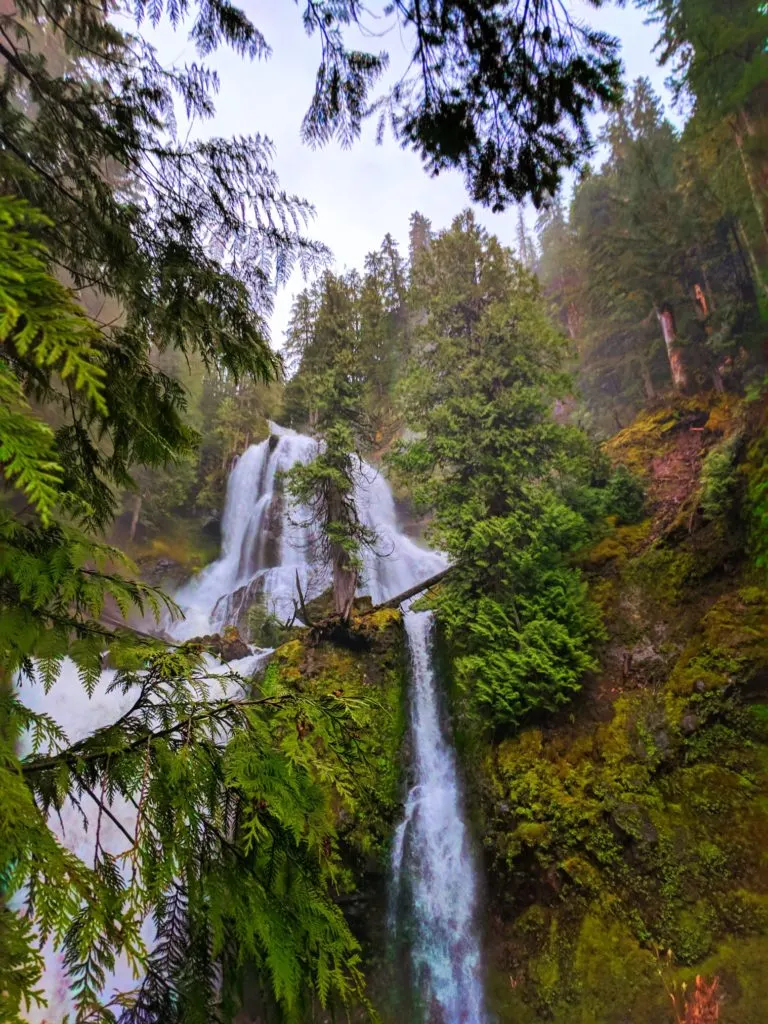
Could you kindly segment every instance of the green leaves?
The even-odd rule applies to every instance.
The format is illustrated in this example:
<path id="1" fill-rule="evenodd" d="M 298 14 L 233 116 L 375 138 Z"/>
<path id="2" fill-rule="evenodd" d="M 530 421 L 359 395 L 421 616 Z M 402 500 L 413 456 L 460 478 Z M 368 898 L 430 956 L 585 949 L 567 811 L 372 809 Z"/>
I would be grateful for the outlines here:
<path id="1" fill-rule="evenodd" d="M 95 343 L 99 336 L 97 328 L 74 301 L 70 293 L 50 274 L 47 264 L 48 253 L 44 245 L 29 232 L 43 232 L 51 223 L 26 203 L 6 195 L 0 198 L 0 335 L 19 357 L 29 357 L 38 369 L 55 372 L 64 381 L 70 380 L 100 414 L 106 415 L 107 410 L 104 398 L 104 373 Z"/>
<path id="2" fill-rule="evenodd" d="M 104 394 L 104 373 L 95 344 L 99 333 L 69 293 L 47 270 L 45 248 L 30 232 L 49 226 L 47 220 L 23 202 L 4 195 L 0 199 L 0 336 L 4 343 L 0 360 L 0 463 L 5 478 L 22 491 L 45 523 L 49 522 L 59 500 L 63 471 L 58 460 L 53 430 L 33 413 L 13 366 L 19 358 L 29 360 L 37 373 L 54 374 L 78 391 L 97 413 L 107 415 Z"/>

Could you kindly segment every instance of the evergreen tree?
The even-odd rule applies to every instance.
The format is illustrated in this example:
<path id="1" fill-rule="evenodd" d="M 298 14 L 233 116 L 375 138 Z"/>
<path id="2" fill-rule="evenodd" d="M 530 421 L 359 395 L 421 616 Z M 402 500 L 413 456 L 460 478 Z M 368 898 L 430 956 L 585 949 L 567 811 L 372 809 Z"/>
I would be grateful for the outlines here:
<path id="1" fill-rule="evenodd" d="M 418 211 L 414 211 L 410 216 L 409 225 L 409 254 L 408 258 L 409 266 L 412 270 L 417 260 L 418 254 L 428 246 L 432 237 L 432 229 L 431 222 Z"/>
<path id="2" fill-rule="evenodd" d="M 679 390 L 725 386 L 724 377 L 736 382 L 746 367 L 741 353 L 750 346 L 757 319 L 753 277 L 744 258 L 737 221 L 727 195 L 716 196 L 694 147 L 676 134 L 646 80 L 638 80 L 627 103 L 608 120 L 604 133 L 609 155 L 601 170 L 585 174 L 576 185 L 568 219 L 556 203 L 539 220 L 541 255 L 538 270 L 556 316 L 578 343 L 580 356 L 579 375 L 582 389 L 602 431 L 612 431 L 671 382 Z"/>
<path id="3" fill-rule="evenodd" d="M 555 709 L 571 697 L 592 662 L 591 647 L 601 631 L 598 617 L 587 601 L 578 572 L 568 566 L 566 553 L 587 535 L 585 520 L 564 500 L 565 482 L 577 468 L 584 441 L 577 431 L 557 424 L 552 415 L 554 401 L 569 389 L 562 367 L 567 345 L 550 324 L 533 277 L 466 213 L 435 239 L 417 265 L 419 298 L 428 314 L 404 393 L 407 421 L 419 437 L 401 445 L 393 459 L 396 469 L 417 485 L 417 499 L 433 513 L 432 534 L 438 546 L 449 553 L 457 566 L 435 598 L 437 613 L 455 653 L 455 667 L 468 704 L 498 727 L 509 728 L 536 708 Z"/>
<path id="4" fill-rule="evenodd" d="M 765 45 L 767 31 L 765 6 L 745 0 L 641 0 L 640 6 L 650 10 L 653 20 L 660 25 L 660 63 L 671 66 L 670 81 L 678 99 L 685 97 L 693 102 L 693 120 L 697 134 L 717 130 L 718 125 L 725 124 L 738 154 L 737 174 L 747 184 L 753 208 L 754 226 L 764 258 L 768 259 L 768 107 L 768 50 Z"/>
<path id="5" fill-rule="evenodd" d="M 534 270 L 537 260 L 537 256 L 535 244 L 526 226 L 523 208 L 518 206 L 517 235 L 517 255 L 519 260 L 523 266 L 530 270 Z"/>
<path id="6" fill-rule="evenodd" d="M 306 350 L 300 371 L 313 395 L 313 427 L 319 438 L 318 454 L 308 464 L 297 464 L 287 473 L 288 489 L 295 505 L 308 511 L 308 522 L 317 530 L 322 557 L 331 567 L 335 612 L 345 620 L 350 616 L 361 567 L 360 548 L 373 543 L 374 537 L 360 520 L 354 497 L 355 486 L 360 470 L 360 450 L 370 441 L 371 433 L 365 406 L 365 378 L 360 357 L 359 278 L 354 274 L 341 279 L 327 272 L 323 278 L 311 343 Z"/>
<path id="7" fill-rule="evenodd" d="M 163 1022 L 231 1019 L 238 1006 L 246 968 L 257 968 L 275 1005 L 290 1020 L 314 991 L 321 1002 L 363 997 L 357 945 L 328 891 L 335 873 L 334 798 L 315 750 L 335 748 L 334 773 L 351 794 L 352 776 L 342 777 L 351 754 L 344 724 L 355 711 L 337 700 L 310 703 L 267 682 L 256 698 L 245 681 L 232 676 L 228 695 L 221 696 L 222 677 L 210 673 L 199 645 L 172 647 L 103 625 L 104 604 L 112 601 L 122 612 L 174 610 L 164 595 L 119 573 L 132 568 L 116 549 L 94 541 L 70 524 L 91 492 L 67 486 L 52 429 L 35 414 L 8 362 L 0 364 L 0 452 L 5 478 L 28 502 L 15 517 L 6 506 L 0 512 L 0 881 L 0 1017 L 20 1023 L 27 1007 L 39 1001 L 44 945 L 49 938 L 63 954 L 77 1021 Z M 3 332 L 17 355 L 79 396 L 80 407 L 105 417 L 109 385 L 100 358 L 101 333 L 47 269 L 47 253 L 34 233 L 47 223 L 21 202 L 5 197 L 0 202 L 0 293 Z M 95 733 L 72 743 L 49 715 L 32 710 L 24 698 L 30 689 L 50 690 L 67 657 L 73 662 L 87 699 L 96 691 L 106 648 L 117 671 L 112 686 L 130 697 L 125 713 Z M 60 843 L 50 824 L 67 808 L 92 812 L 92 863 L 86 863 Z M 104 987 L 118 956 L 124 956 L 142 980 L 138 990 L 113 997 Z M 320 746 L 297 742 L 296 722 L 312 723 Z M 102 822 L 109 820 L 119 834 L 119 849 L 102 840 Z M 158 934 L 151 949 L 141 935 L 150 916 Z M 136 808 L 134 826 L 116 814 L 118 803 Z M 25 905 L 21 915 L 5 902 L 14 895 Z M 32 749 L 20 759 L 18 744 L 23 736 Z"/>

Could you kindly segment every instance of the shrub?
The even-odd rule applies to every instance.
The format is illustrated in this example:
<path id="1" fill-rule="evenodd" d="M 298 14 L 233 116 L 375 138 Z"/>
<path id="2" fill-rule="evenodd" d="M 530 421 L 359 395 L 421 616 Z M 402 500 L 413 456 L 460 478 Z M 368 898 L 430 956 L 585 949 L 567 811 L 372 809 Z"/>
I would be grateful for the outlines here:
<path id="1" fill-rule="evenodd" d="M 700 507 L 709 519 L 715 519 L 732 514 L 738 497 L 740 478 L 737 466 L 738 457 L 743 438 L 741 434 L 735 434 L 724 440 L 710 451 L 705 458 L 702 466 L 701 479 Z"/>
<path id="2" fill-rule="evenodd" d="M 604 514 L 615 516 L 618 523 L 633 524 L 640 522 L 644 518 L 645 502 L 645 489 L 641 480 L 621 463 L 616 468 L 609 479 L 604 494 Z"/>

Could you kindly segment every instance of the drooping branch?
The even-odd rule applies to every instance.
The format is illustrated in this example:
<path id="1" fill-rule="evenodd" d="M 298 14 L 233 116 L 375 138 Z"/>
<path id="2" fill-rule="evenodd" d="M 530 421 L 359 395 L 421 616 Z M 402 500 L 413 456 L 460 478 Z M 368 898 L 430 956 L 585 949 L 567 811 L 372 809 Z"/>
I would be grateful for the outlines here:
<path id="1" fill-rule="evenodd" d="M 292 693 L 285 693 L 274 696 L 249 699 L 235 699 L 218 702 L 214 705 L 206 707 L 199 713 L 186 716 L 166 727 L 156 730 L 148 730 L 119 749 L 88 749 L 87 744 L 91 743 L 98 733 L 93 734 L 69 748 L 53 755 L 21 761 L 21 771 L 26 774 L 50 769 L 65 763 L 70 763 L 78 766 L 82 763 L 122 754 L 128 753 L 154 740 L 165 738 L 206 720 L 214 719 L 227 712 L 237 711 L 244 708 L 269 705 L 275 707 L 294 700 L 296 695 Z M 106 726 L 98 732 L 107 733 L 113 730 L 115 726 Z"/>

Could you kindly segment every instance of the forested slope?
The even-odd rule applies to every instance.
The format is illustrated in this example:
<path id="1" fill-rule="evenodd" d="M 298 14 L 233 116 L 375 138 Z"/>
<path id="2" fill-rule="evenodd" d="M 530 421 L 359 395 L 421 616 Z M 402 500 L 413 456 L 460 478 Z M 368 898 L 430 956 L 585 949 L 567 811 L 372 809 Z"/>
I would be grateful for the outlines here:
<path id="1" fill-rule="evenodd" d="M 397 611 L 360 617 L 355 598 L 380 539 L 355 498 L 366 459 L 388 476 L 412 530 L 453 563 L 419 603 L 433 613 L 444 659 L 443 683 L 491 896 L 484 926 L 491 1005 L 517 1021 L 691 1019 L 697 998 L 727 1021 L 765 1019 L 765 724 L 768 479 L 765 418 L 768 243 L 765 5 L 708 0 L 645 0 L 685 123 L 674 128 L 645 80 L 623 88 L 617 41 L 544 0 L 524 4 L 397 0 L 384 15 L 411 48 L 405 78 L 386 84 L 387 53 L 357 49 L 383 27 L 357 0 L 313 0 L 299 6 L 305 30 L 317 43 L 318 73 L 300 131 L 307 144 L 354 143 L 371 114 L 431 172 L 460 171 L 471 200 L 501 213 L 530 198 L 540 213 L 534 237 L 518 209 L 518 246 L 507 249 L 469 208 L 441 226 L 414 212 L 406 252 L 390 234 L 358 270 L 334 271 L 327 247 L 311 236 L 312 205 L 280 188 L 270 144 L 249 121 L 240 136 L 220 139 L 212 129 L 219 78 L 204 62 L 222 46 L 244 61 L 269 57 L 269 43 L 247 13 L 220 0 L 133 2 L 122 12 L 81 0 L 21 0 L 0 12 L 0 927 L 0 1018 L 14 1022 L 70 1012 L 77 1024 L 192 1024 L 246 1017 L 292 1022 L 391 1010 L 391 965 L 382 963 L 381 892 L 409 749 L 404 739 L 402 635 Z M 180 612 L 169 592 L 216 555 L 229 470 L 253 442 L 267 439 L 270 417 L 314 435 L 271 491 L 282 512 L 304 517 L 328 592 L 305 595 L 297 572 L 294 619 L 280 622 L 260 598 L 221 627 L 238 652 L 246 640 L 279 648 L 267 671 L 221 669 L 222 639 L 171 634 Z M 281 354 L 268 335 L 274 296 L 296 267 L 306 275 Z M 146 22 L 188 32 L 195 57 L 166 67 L 149 41 Z M 59 699 L 83 714 L 71 739 L 51 712 Z M 669 988 L 702 971 L 700 994 Z M 607 114 L 597 150 L 590 115 Z M 366 928 L 355 907 L 376 907 Z M 134 980 L 113 992 L 118 972 Z"/>

